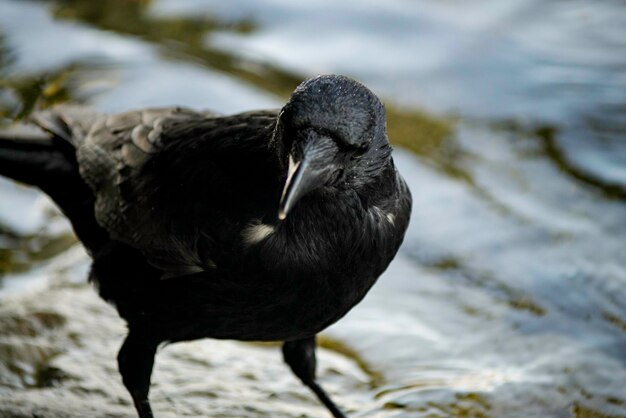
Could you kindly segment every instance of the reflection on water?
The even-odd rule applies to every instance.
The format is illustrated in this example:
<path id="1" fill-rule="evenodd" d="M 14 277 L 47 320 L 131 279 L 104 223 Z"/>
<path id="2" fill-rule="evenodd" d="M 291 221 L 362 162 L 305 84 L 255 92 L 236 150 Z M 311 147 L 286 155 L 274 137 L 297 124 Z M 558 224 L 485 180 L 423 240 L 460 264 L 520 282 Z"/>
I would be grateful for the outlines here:
<path id="1" fill-rule="evenodd" d="M 626 16 L 617 2 L 549 1 L 472 2 L 423 0 L 356 1 L 180 0 L 34 1 L 0 0 L 0 123 L 5 126 L 38 108 L 75 100 L 110 112 L 143 106 L 179 104 L 228 112 L 279 106 L 302 79 L 319 72 L 342 72 L 364 81 L 386 100 L 390 138 L 397 146 L 396 161 L 411 186 L 415 202 L 412 222 L 402 251 L 371 294 L 357 309 L 323 335 L 322 382 L 358 417 L 626 417 L 626 261 L 623 254 L 626 237 Z M 115 352 L 123 333 L 121 322 L 84 282 L 86 258 L 68 235 L 68 226 L 37 193 L 4 181 L 0 182 L 0 355 L 0 416 L 127 416 L 132 410 L 114 369 Z M 158 362 L 153 396 L 157 410 L 173 416 L 319 416 L 323 412 L 281 365 L 276 348 L 227 342 L 202 341 L 167 348 Z"/>

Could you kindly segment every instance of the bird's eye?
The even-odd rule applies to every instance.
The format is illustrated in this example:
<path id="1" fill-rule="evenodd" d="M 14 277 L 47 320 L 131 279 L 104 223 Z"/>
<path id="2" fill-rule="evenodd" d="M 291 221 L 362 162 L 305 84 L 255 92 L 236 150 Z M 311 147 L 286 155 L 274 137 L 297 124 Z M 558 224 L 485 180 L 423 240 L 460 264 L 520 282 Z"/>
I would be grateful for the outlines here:
<path id="1" fill-rule="evenodd" d="M 363 146 L 361 147 L 355 147 L 351 149 L 351 152 L 350 159 L 353 160 L 357 159 L 361 156 L 366 153 L 367 149 L 367 147 Z"/>

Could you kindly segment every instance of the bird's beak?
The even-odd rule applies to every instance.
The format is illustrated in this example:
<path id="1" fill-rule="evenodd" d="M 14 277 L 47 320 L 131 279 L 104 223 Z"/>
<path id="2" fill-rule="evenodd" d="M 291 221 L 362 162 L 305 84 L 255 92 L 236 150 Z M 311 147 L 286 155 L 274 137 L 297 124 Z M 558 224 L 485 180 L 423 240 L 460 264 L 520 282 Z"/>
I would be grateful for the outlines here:
<path id="1" fill-rule="evenodd" d="M 315 189 L 324 185 L 332 176 L 336 169 L 336 166 L 333 161 L 337 150 L 336 146 L 331 139 L 314 133 L 308 135 L 305 143 L 303 147 L 302 158 L 298 161 L 292 152 L 289 155 L 289 165 L 287 178 L 279 204 L 278 218 L 283 221 L 289 212 L 298 201 L 305 195 Z"/>

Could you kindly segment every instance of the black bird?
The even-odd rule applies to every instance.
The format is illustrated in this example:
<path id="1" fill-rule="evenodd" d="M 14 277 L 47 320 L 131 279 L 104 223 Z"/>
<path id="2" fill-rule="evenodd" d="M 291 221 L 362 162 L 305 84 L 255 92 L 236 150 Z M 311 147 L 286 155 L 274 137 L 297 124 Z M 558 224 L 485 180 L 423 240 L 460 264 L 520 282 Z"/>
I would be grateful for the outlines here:
<path id="1" fill-rule="evenodd" d="M 386 132 L 386 116 L 380 100 L 365 86 L 345 76 L 317 76 L 301 84 L 281 110 L 252 112 L 223 116 L 181 108 L 147 109 L 109 116 L 78 107 L 63 106 L 34 114 L 33 120 L 48 133 L 45 137 L 28 139 L 6 138 L 0 140 L 0 174 L 38 187 L 50 196 L 65 214 L 93 259 L 90 278 L 97 286 L 101 297 L 113 304 L 130 329 L 118 355 L 119 370 L 141 418 L 153 417 L 148 397 L 153 361 L 159 344 L 207 338 L 265 341 L 283 341 L 283 358 L 300 380 L 310 388 L 336 418 L 345 416 L 316 382 L 315 335 L 342 317 L 362 299 L 398 251 L 409 221 L 411 197 L 406 185 L 394 166 Z"/>

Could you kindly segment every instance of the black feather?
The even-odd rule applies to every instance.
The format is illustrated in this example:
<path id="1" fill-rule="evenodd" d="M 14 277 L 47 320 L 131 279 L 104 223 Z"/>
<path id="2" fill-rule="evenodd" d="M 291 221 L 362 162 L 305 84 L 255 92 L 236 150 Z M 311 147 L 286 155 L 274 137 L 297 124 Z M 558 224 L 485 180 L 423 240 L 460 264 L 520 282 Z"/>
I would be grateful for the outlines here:
<path id="1" fill-rule="evenodd" d="M 141 417 L 151 417 L 147 396 L 155 344 L 209 337 L 245 340 L 276 340 L 295 341 L 286 345 L 285 359 L 335 416 L 343 416 L 306 370 L 314 370 L 314 359 L 309 352 L 314 335 L 343 316 L 362 299 L 396 254 L 408 224 L 412 197 L 394 166 L 386 134 L 384 109 L 377 97 L 361 84 L 342 76 L 324 76 L 304 82 L 281 111 L 264 111 L 225 116 L 179 108 L 150 109 L 109 116 L 81 109 L 64 107 L 36 115 L 34 120 L 54 136 L 52 140 L 0 142 L 0 173 L 42 188 L 61 206 L 94 258 L 91 276 L 103 298 L 115 304 L 121 316 L 128 321 L 130 334 L 119 355 L 120 370 Z M 285 220 L 278 220 L 278 208 L 289 193 L 290 201 Z M 298 366 L 297 361 L 312 362 Z"/>

